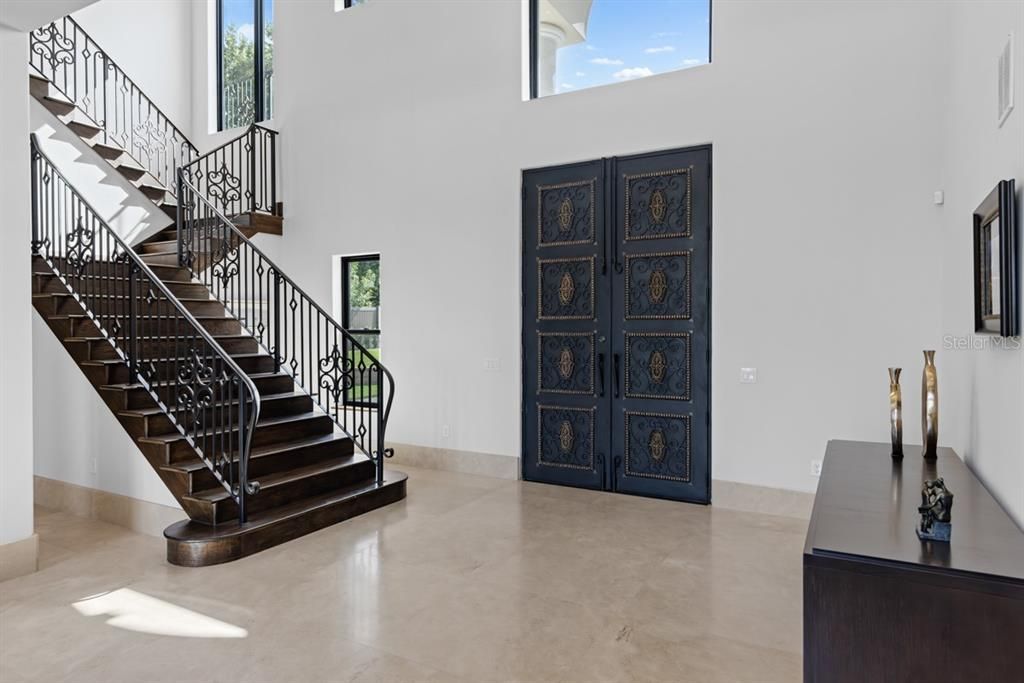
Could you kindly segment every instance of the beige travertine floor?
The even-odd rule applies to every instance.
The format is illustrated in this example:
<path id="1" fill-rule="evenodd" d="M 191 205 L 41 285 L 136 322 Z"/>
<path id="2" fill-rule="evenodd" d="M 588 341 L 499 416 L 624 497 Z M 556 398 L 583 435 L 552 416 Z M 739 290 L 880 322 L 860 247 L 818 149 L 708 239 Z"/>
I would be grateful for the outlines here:
<path id="1" fill-rule="evenodd" d="M 163 561 L 163 541 L 102 523 L 38 509 L 42 570 L 0 585 L 0 681 L 97 681 L 138 683 L 152 681 L 637 681 L 800 681 L 801 551 L 806 522 L 655 500 L 402 467 L 410 474 L 408 500 L 229 565 L 199 569 L 174 568 Z"/>

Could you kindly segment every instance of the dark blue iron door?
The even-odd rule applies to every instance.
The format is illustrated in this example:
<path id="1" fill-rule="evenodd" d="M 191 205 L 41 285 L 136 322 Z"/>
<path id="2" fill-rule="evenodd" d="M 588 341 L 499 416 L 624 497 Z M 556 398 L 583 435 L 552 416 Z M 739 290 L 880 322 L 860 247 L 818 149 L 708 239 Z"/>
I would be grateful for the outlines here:
<path id="1" fill-rule="evenodd" d="M 598 161 L 524 172 L 523 179 L 523 429 L 523 478 L 530 480 L 602 489 L 608 487 L 610 393 L 607 386 L 610 371 L 608 366 L 610 289 L 605 234 L 605 161 Z"/>
<path id="2" fill-rule="evenodd" d="M 707 503 L 710 497 L 710 148 L 705 147 L 614 159 L 609 172 L 613 179 L 611 228 L 614 236 L 612 352 L 613 394 L 611 421 L 613 464 L 612 487 L 615 491 Z"/>

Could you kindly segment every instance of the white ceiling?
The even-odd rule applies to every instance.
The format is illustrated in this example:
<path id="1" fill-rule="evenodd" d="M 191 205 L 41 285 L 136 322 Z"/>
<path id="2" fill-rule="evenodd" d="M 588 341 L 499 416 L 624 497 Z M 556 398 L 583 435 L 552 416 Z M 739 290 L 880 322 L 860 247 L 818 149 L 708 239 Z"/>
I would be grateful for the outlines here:
<path id="1" fill-rule="evenodd" d="M 0 24 L 16 30 L 27 32 L 80 9 L 98 0 L 3 0 L 0 4 Z"/>

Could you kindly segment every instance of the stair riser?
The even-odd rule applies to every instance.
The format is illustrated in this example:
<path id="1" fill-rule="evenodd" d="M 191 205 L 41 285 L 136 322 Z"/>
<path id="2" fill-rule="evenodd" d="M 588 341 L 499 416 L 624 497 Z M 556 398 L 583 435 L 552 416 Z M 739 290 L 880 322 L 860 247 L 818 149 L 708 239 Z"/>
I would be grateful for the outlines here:
<path id="1" fill-rule="evenodd" d="M 294 382 L 289 376 L 282 375 L 271 377 L 258 377 L 253 380 L 261 394 L 281 393 L 293 390 Z M 268 356 L 236 358 L 236 362 L 242 370 L 248 374 L 264 373 L 273 371 L 273 362 Z M 135 379 L 131 377 L 129 370 L 126 364 L 110 367 L 107 375 L 108 379 L 100 384 L 125 384 L 134 383 Z M 175 363 L 170 361 L 161 361 L 155 364 L 155 377 L 157 381 L 165 381 L 175 376 Z M 184 361 L 180 359 L 177 365 L 179 369 Z"/>
<path id="2" fill-rule="evenodd" d="M 123 155 L 124 151 L 114 146 L 93 141 L 92 146 L 93 150 L 103 158 L 108 161 L 112 161 L 117 159 Z"/>
<path id="3" fill-rule="evenodd" d="M 290 440 L 315 437 L 321 435 L 328 434 L 333 431 L 333 422 L 328 416 L 320 416 L 316 418 L 286 425 L 258 426 L 253 441 L 253 447 L 282 443 Z M 196 455 L 193 449 L 185 440 L 181 439 L 167 444 L 147 444 L 141 445 L 147 448 L 162 450 L 159 454 L 160 461 L 170 465 L 193 459 Z"/>
<path id="4" fill-rule="evenodd" d="M 339 442 L 330 442 L 288 451 L 279 452 L 249 459 L 249 477 L 255 479 L 270 473 L 324 463 L 328 461 L 351 456 L 353 449 L 351 442 L 346 440 L 345 446 L 339 446 Z M 213 473 L 207 467 L 189 472 L 178 470 L 169 470 L 177 480 L 183 491 L 190 493 L 206 490 L 216 487 L 217 481 Z M 232 474 L 237 477 L 237 462 L 232 467 Z"/>
<path id="5" fill-rule="evenodd" d="M 140 257 L 147 265 L 164 265 L 173 266 L 178 264 L 178 257 L 176 253 L 168 253 L 164 254 L 141 254 Z"/>
<path id="6" fill-rule="evenodd" d="M 127 264 L 97 261 L 83 270 L 83 275 L 87 277 L 99 275 L 123 278 L 130 272 Z M 151 268 L 156 276 L 164 282 L 171 281 L 189 282 L 191 278 L 188 269 L 178 266 L 176 262 L 169 265 L 157 265 Z M 33 267 L 33 273 L 53 274 L 53 270 L 39 257 L 34 260 Z M 65 259 L 57 257 L 54 261 L 58 271 L 70 273 L 74 271 L 67 266 Z"/>
<path id="7" fill-rule="evenodd" d="M 171 357 L 181 354 L 185 346 L 174 341 L 163 341 L 143 340 L 139 342 L 142 357 L 150 357 L 155 356 L 160 358 Z M 115 349 L 105 340 L 91 340 L 84 343 L 88 345 L 84 357 L 75 359 L 84 360 L 114 360 L 120 357 Z M 219 339 L 218 343 L 228 354 L 239 353 L 255 353 L 258 349 L 258 345 L 254 338 L 232 338 L 230 339 Z"/>
<path id="8" fill-rule="evenodd" d="M 258 426 L 253 439 L 253 446 L 261 446 L 281 443 L 297 439 L 309 438 L 325 434 L 329 434 L 333 431 L 334 423 L 328 415 L 319 415 L 310 419 L 279 425 Z"/>
<path id="9" fill-rule="evenodd" d="M 134 436 L 155 436 L 173 433 L 177 429 L 168 415 L 163 414 L 149 415 L 122 415 L 118 417 Z M 306 413 L 312 410 L 312 399 L 307 396 L 297 396 L 284 399 L 277 399 L 270 401 L 266 401 L 261 404 L 261 417 L 278 417 Z M 209 425 L 226 419 L 227 411 L 231 411 L 237 416 L 237 403 L 232 405 L 212 407 L 204 411 L 204 418 Z"/>
<path id="10" fill-rule="evenodd" d="M 110 315 L 122 315 L 127 313 L 127 298 L 87 299 L 91 309 L 98 318 Z M 187 311 L 196 316 L 223 317 L 227 314 L 222 304 L 214 300 L 207 301 L 179 300 Z M 66 315 L 85 314 L 81 306 L 71 295 L 52 295 L 54 300 L 52 306 L 47 309 L 51 315 Z M 149 307 L 143 298 L 138 298 L 136 305 L 139 318 L 175 315 L 179 314 L 178 309 L 166 301 Z"/>
<path id="11" fill-rule="evenodd" d="M 146 171 L 142 169 L 124 165 L 120 165 L 116 167 L 119 173 L 131 182 L 137 181 L 145 175 Z"/>
<path id="12" fill-rule="evenodd" d="M 71 104 L 57 100 L 43 97 L 36 97 L 42 105 L 57 117 L 62 117 L 72 113 L 76 108 L 74 104 Z"/>
<path id="13" fill-rule="evenodd" d="M 207 566 L 231 561 L 251 555 L 302 536 L 314 530 L 329 526 L 396 502 L 406 497 L 406 477 L 400 473 L 395 473 L 382 486 L 373 488 L 358 495 L 309 512 L 300 516 L 249 534 L 236 534 L 229 537 L 198 540 L 189 540 L 191 523 L 179 523 L 168 528 L 165 532 L 167 539 L 167 561 L 173 565 L 191 567 Z"/>
<path id="14" fill-rule="evenodd" d="M 362 461 L 349 466 L 314 475 L 266 489 L 247 499 L 249 513 L 254 513 L 308 496 L 312 496 L 367 480 L 374 476 L 374 464 L 370 461 Z M 229 498 L 213 503 L 187 498 L 183 499 L 196 514 L 189 513 L 193 519 L 211 524 L 217 524 L 236 519 L 238 514 L 236 502 Z"/>
<path id="15" fill-rule="evenodd" d="M 34 77 L 30 77 L 30 94 L 37 99 L 41 99 L 50 94 L 50 83 L 46 80 Z"/>
<path id="16" fill-rule="evenodd" d="M 169 321 L 162 321 L 145 319 L 139 321 L 137 327 L 137 335 L 144 339 L 155 337 L 173 337 L 179 334 L 191 336 L 194 331 L 193 326 L 189 322 L 179 319 L 176 325 L 171 325 Z M 199 321 L 202 327 L 212 335 L 241 335 L 241 324 L 236 320 L 230 318 L 218 319 L 203 318 Z M 63 336 L 99 336 L 99 329 L 95 322 L 86 318 L 72 318 L 64 320 L 69 324 L 64 326 L 70 331 Z"/>
<path id="17" fill-rule="evenodd" d="M 65 124 L 81 138 L 87 142 L 98 136 L 102 133 L 102 130 L 90 124 L 73 121 L 70 121 Z"/>
<path id="18" fill-rule="evenodd" d="M 195 298 L 205 298 L 210 296 L 209 289 L 203 284 L 170 281 L 165 283 L 171 293 L 178 297 Z M 67 290 L 63 283 L 54 275 L 48 275 L 36 273 L 33 278 L 33 293 L 67 294 Z M 123 294 L 126 289 L 126 282 L 122 280 L 100 278 L 98 282 L 90 282 L 85 285 L 90 291 L 105 293 Z"/>
<path id="19" fill-rule="evenodd" d="M 158 254 L 177 253 L 177 244 L 165 244 L 166 240 L 159 240 L 152 242 L 144 243 L 136 249 L 143 254 Z"/>
<path id="20" fill-rule="evenodd" d="M 166 194 L 165 189 L 147 185 L 141 185 L 137 188 L 148 198 L 154 201 L 163 199 Z M 175 260 L 171 265 L 178 263 Z"/>

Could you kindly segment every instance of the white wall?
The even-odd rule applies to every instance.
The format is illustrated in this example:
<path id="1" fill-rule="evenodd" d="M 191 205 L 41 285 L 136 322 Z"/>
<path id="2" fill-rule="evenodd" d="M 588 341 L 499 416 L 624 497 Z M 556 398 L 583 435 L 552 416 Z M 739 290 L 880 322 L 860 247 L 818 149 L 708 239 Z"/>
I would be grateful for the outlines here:
<path id="1" fill-rule="evenodd" d="M 173 223 L 170 217 L 155 205 L 140 191 L 106 161 L 100 157 L 72 131 L 35 99 L 30 98 L 30 129 L 36 134 L 40 149 L 67 180 L 120 237 L 130 244 L 137 243 Z"/>
<path id="2" fill-rule="evenodd" d="M 25 427 L 33 420 L 32 348 L 31 321 L 34 314 L 31 307 L 30 244 L 31 239 L 28 129 L 29 125 L 28 82 L 24 59 L 28 46 L 26 34 L 0 26 L 0 171 L 0 205 L 5 213 L 0 228 L 0 318 L 3 322 L 3 331 L 0 335 L 0 545 L 28 538 L 33 532 L 33 488 L 32 483 L 33 431 Z"/>
<path id="3" fill-rule="evenodd" d="M 32 316 L 31 332 L 37 361 L 32 370 L 35 405 L 35 475 L 174 507 L 179 505 L 140 452 L 134 441 L 123 429 L 72 358 L 38 314 Z M 55 405 L 59 409 L 60 429 L 54 429 L 53 417 Z"/>
<path id="4" fill-rule="evenodd" d="M 165 505 L 178 505 L 39 315 L 33 314 L 31 327 L 36 359 L 32 370 L 35 410 L 35 474 Z M 103 0 L 72 15 L 79 23 L 186 135 L 190 135 L 192 99 L 192 3 L 188 0 Z M 111 167 L 87 150 L 38 103 L 32 102 L 32 128 L 40 134 L 42 147 L 80 192 L 125 238 L 139 239 L 171 222 Z M 64 429 L 55 430 L 49 418 L 54 406 L 61 406 Z M 27 46 L 17 62 L 22 73 Z M 26 274 L 26 288 L 31 284 Z"/>
<path id="5" fill-rule="evenodd" d="M 277 0 L 275 25 L 277 122 L 282 132 L 286 219 L 280 258 L 285 269 L 323 303 L 332 299 L 330 254 L 382 252 L 383 356 L 399 382 L 390 436 L 394 441 L 518 456 L 520 439 L 520 169 L 613 155 L 704 143 L 713 143 L 713 474 L 716 478 L 811 491 L 810 460 L 820 458 L 829 437 L 888 440 L 886 367 L 900 364 L 914 377 L 924 349 L 940 345 L 940 317 L 934 276 L 940 255 L 940 214 L 930 201 L 940 179 L 945 44 L 948 14 L 941 3 L 714 2 L 713 65 L 537 101 L 521 102 L 522 4 L 517 0 L 466 2 L 379 0 L 335 14 L 332 4 Z M 758 385 L 738 384 L 740 366 L 758 367 Z M 485 372 L 484 358 L 500 358 L 500 372 Z M 913 391 L 908 391 L 908 414 L 918 410 Z"/>
<path id="6" fill-rule="evenodd" d="M 192 8 L 195 3 L 190 0 L 102 0 L 74 13 L 73 17 L 178 128 L 191 138 L 192 80 L 192 56 L 194 52 L 192 37 Z"/>
<path id="7" fill-rule="evenodd" d="M 985 335 L 973 336 L 972 213 L 1000 179 L 1016 179 L 1018 224 L 1024 219 L 1024 113 L 1024 3 L 1016 2 L 960 2 L 954 5 L 951 40 L 949 44 L 950 94 L 945 120 L 945 155 L 942 185 L 946 191 L 946 203 L 941 215 L 944 238 L 941 288 L 943 333 L 960 343 L 970 342 L 970 348 L 950 348 L 939 351 L 941 392 L 940 438 L 963 454 L 970 465 L 1020 525 L 1024 527 L 1024 349 L 1019 338 L 1008 340 L 1003 348 L 994 344 L 998 339 Z M 1016 108 L 1001 129 L 996 126 L 996 67 L 998 55 L 1010 31 L 1015 32 L 1015 77 Z"/>

